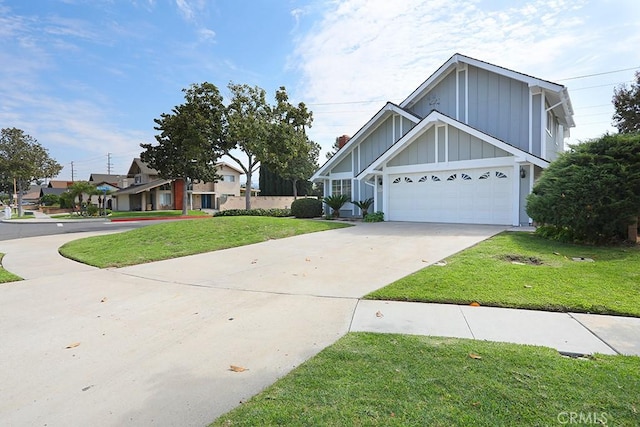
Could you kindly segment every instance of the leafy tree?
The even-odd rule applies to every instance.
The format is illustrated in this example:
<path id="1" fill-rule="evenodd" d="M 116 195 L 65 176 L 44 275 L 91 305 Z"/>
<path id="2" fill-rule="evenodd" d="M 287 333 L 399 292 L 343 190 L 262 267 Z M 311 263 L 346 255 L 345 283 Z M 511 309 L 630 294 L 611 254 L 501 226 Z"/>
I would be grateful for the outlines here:
<path id="1" fill-rule="evenodd" d="M 231 93 L 232 97 L 227 109 L 228 133 L 228 144 L 225 154 L 235 161 L 245 174 L 246 178 L 245 204 L 247 210 L 251 209 L 251 193 L 253 173 L 257 170 L 260 162 L 265 160 L 270 149 L 271 135 L 272 111 L 266 100 L 266 94 L 264 90 L 256 86 L 252 87 L 245 84 L 235 84 L 231 83 L 227 86 Z M 239 156 L 231 152 L 232 149 L 239 149 L 247 159 L 243 162 Z"/>
<path id="2" fill-rule="evenodd" d="M 211 83 L 205 82 L 198 85 L 191 85 L 188 89 L 184 89 L 186 102 L 173 108 L 171 114 L 163 113 L 160 118 L 153 120 L 158 125 L 153 128 L 161 133 L 155 136 L 158 145 L 140 144 L 145 151 L 141 153 L 141 159 L 159 172 L 160 176 L 166 179 L 181 179 L 184 185 L 182 209 L 183 214 L 187 215 L 187 190 L 189 182 L 198 181 L 212 182 L 219 180 L 215 165 L 218 159 L 226 149 L 226 128 L 225 109 L 222 98 L 217 87 Z"/>
<path id="3" fill-rule="evenodd" d="M 274 109 L 274 117 L 272 143 L 271 149 L 267 153 L 266 163 L 279 175 L 285 179 L 292 181 L 293 195 L 297 198 L 297 182 L 301 179 L 307 180 L 316 169 L 320 146 L 316 143 L 308 139 L 305 128 L 310 127 L 313 119 L 312 114 L 306 107 L 305 103 L 300 103 L 296 106 L 292 105 L 289 101 L 285 87 L 281 87 L 276 93 L 277 104 Z"/>
<path id="4" fill-rule="evenodd" d="M 264 196 L 293 196 L 293 184 L 292 180 L 287 180 L 274 172 L 272 170 L 267 163 L 262 163 L 261 161 L 259 172 L 259 180 L 260 194 Z M 296 187 L 297 194 L 309 194 L 312 190 L 312 183 L 308 181 L 303 181 L 297 180 Z"/>
<path id="5" fill-rule="evenodd" d="M 30 183 L 42 178 L 51 178 L 57 176 L 63 167 L 49 156 L 48 150 L 38 143 L 36 139 L 27 134 L 23 130 L 15 128 L 4 128 L 0 132 L 0 179 L 6 183 L 15 179 L 17 190 L 18 216 L 23 216 L 22 203 L 22 195 L 24 191 L 28 190 Z"/>
<path id="6" fill-rule="evenodd" d="M 592 140 L 570 147 L 570 151 L 564 153 L 547 168 L 537 182 L 528 198 L 527 209 L 529 216 L 541 225 L 551 226 L 551 234 L 559 238 L 589 242 L 602 242 L 625 237 L 629 226 L 636 222 L 640 211 L 640 134 L 607 134 L 600 138 Z"/>
<path id="7" fill-rule="evenodd" d="M 84 196 L 87 195 L 89 199 L 94 195 L 100 194 L 100 193 L 95 186 L 87 181 L 77 181 L 72 184 L 63 195 L 66 202 L 70 203 L 73 211 L 79 213 L 83 206 L 84 200 Z"/>
<path id="8" fill-rule="evenodd" d="M 623 85 L 615 89 L 612 101 L 615 108 L 615 112 L 613 118 L 614 124 L 617 128 L 619 133 L 629 133 L 640 132 L 640 70 L 635 73 L 636 82 L 629 87 Z"/>

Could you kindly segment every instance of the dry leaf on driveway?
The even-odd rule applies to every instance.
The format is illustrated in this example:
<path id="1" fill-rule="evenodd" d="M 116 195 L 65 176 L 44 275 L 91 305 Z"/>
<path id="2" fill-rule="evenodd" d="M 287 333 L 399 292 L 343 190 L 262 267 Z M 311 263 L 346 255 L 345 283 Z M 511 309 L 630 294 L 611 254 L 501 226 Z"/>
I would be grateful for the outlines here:
<path id="1" fill-rule="evenodd" d="M 79 346 L 80 344 L 80 342 L 77 342 L 70 344 L 64 348 L 69 349 L 74 348 Z"/>
<path id="2" fill-rule="evenodd" d="M 229 370 L 235 372 L 243 372 L 249 369 L 242 367 L 234 365 L 230 365 L 230 366 Z"/>
<path id="3" fill-rule="evenodd" d="M 377 311 L 376 313 L 376 317 L 380 318 L 385 316 L 383 314 L 381 311 Z"/>

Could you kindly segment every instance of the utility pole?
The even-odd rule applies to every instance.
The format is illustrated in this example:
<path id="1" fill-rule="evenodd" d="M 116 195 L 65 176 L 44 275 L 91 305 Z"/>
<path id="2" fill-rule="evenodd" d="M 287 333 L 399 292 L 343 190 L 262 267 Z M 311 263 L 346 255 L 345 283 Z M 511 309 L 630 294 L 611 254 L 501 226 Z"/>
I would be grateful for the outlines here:
<path id="1" fill-rule="evenodd" d="M 108 153 L 107 155 L 108 159 L 107 166 L 107 171 L 110 176 L 111 174 L 112 169 L 111 158 L 111 153 Z"/>
<path id="2" fill-rule="evenodd" d="M 71 161 L 71 174 L 72 182 L 74 182 L 74 163 L 75 162 Z"/>

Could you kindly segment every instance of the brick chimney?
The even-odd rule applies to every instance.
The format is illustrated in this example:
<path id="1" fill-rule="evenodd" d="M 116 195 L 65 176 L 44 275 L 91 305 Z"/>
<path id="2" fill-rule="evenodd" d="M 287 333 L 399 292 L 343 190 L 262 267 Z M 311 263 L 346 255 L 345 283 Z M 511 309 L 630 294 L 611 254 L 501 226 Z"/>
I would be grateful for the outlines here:
<path id="1" fill-rule="evenodd" d="M 341 135 L 343 136 L 338 137 L 338 146 L 340 150 L 350 139 L 350 136 L 346 135 Z"/>

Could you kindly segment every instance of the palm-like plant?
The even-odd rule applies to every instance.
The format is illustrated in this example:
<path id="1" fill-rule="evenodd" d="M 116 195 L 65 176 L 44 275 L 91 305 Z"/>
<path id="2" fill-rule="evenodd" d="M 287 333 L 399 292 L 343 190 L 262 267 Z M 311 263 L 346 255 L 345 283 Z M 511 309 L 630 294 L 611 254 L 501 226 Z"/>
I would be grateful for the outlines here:
<path id="1" fill-rule="evenodd" d="M 342 194 L 333 194 L 335 195 L 328 196 L 323 198 L 323 202 L 329 206 L 332 210 L 332 216 L 338 219 L 339 215 L 339 211 L 342 206 L 349 201 L 349 196 Z"/>
<path id="2" fill-rule="evenodd" d="M 353 202 L 354 206 L 355 205 L 362 210 L 362 215 L 363 219 L 368 213 L 368 208 L 373 204 L 374 200 L 373 198 L 369 198 L 365 200 Z"/>

